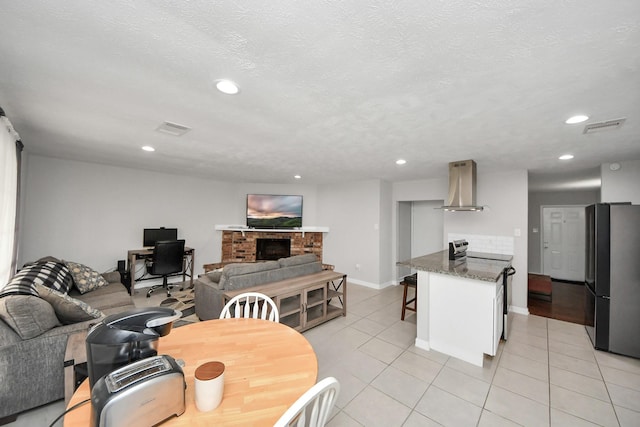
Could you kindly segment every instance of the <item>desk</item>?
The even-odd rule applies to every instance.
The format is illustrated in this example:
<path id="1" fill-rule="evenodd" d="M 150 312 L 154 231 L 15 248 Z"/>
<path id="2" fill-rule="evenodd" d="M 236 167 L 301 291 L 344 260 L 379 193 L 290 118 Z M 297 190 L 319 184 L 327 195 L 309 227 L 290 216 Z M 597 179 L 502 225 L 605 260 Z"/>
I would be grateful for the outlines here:
<path id="1" fill-rule="evenodd" d="M 136 280 L 135 277 L 135 271 L 136 261 L 140 259 L 147 259 L 153 256 L 153 248 L 145 248 L 141 249 L 128 250 L 127 258 L 128 262 L 128 270 L 131 284 L 130 293 L 132 296 L 134 293 Z M 189 270 L 190 282 L 190 287 L 193 287 L 194 267 L 194 249 L 185 246 L 184 251 L 185 256 L 183 263 L 182 280 L 186 282 L 187 269 Z M 153 276 L 147 279 L 139 279 L 136 281 L 144 280 L 148 280 L 152 278 L 157 278 L 160 276 Z"/>
<path id="2" fill-rule="evenodd" d="M 282 324 L 258 319 L 233 319 L 211 320 L 175 328 L 166 336 L 159 339 L 159 354 L 166 354 L 185 361 L 184 373 L 187 386 L 185 398 L 186 410 L 182 416 L 168 419 L 161 426 L 202 426 L 206 425 L 227 426 L 271 426 L 307 390 L 317 382 L 317 360 L 313 348 L 302 334 Z M 225 363 L 225 383 L 222 403 L 216 410 L 204 413 L 196 410 L 194 394 L 194 370 L 203 363 L 215 360 Z M 64 419 L 64 427 L 85 427 L 90 425 L 91 408 L 89 402 L 67 414 Z M 69 407 L 90 397 L 89 383 L 86 379 L 76 391 L 68 405 Z"/>

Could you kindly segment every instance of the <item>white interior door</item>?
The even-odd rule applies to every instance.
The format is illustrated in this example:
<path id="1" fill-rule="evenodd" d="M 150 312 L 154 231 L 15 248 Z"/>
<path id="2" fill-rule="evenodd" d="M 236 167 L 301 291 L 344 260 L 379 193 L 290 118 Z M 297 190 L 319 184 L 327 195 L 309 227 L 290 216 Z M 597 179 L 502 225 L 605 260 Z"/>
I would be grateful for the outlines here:
<path id="1" fill-rule="evenodd" d="M 585 211 L 584 206 L 565 207 L 557 206 L 543 207 L 543 245 L 543 273 L 557 279 L 584 282 L 585 254 Z"/>

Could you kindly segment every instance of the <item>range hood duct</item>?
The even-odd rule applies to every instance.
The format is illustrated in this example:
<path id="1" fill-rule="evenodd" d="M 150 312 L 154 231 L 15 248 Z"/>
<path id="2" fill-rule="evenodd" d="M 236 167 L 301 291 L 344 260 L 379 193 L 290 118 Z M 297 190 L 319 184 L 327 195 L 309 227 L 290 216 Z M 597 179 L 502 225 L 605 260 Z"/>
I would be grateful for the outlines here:
<path id="1" fill-rule="evenodd" d="M 445 211 L 482 211 L 484 207 L 476 205 L 476 163 L 472 160 L 463 160 L 449 163 L 449 188 L 447 205 L 442 207 Z"/>

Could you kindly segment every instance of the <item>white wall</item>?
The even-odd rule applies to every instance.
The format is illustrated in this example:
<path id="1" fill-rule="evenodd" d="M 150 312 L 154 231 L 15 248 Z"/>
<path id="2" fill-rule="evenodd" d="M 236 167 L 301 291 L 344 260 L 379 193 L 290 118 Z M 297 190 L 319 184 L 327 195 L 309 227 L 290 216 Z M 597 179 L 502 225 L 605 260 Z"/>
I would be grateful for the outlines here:
<path id="1" fill-rule="evenodd" d="M 444 220 L 443 210 L 439 209 L 444 205 L 444 200 L 436 201 L 417 201 L 412 203 L 411 222 L 411 258 L 436 252 L 442 250 L 446 245 L 443 240 Z"/>
<path id="2" fill-rule="evenodd" d="M 388 238 L 380 239 L 386 233 L 385 229 L 386 225 L 381 225 L 381 215 L 380 210 L 383 184 L 378 179 L 319 186 L 317 203 L 318 217 L 324 225 L 330 227 L 330 232 L 324 236 L 325 262 L 335 265 L 336 270 L 347 274 L 350 281 L 372 287 L 378 287 L 387 280 L 380 277 L 380 251 L 381 241 Z"/>
<path id="3" fill-rule="evenodd" d="M 601 188 L 601 202 L 631 202 L 634 204 L 640 204 L 640 159 L 633 161 L 625 161 L 619 162 L 621 167 L 617 170 L 611 170 L 610 163 L 601 164 L 601 177 L 602 181 Z"/>
<path id="4" fill-rule="evenodd" d="M 142 229 L 162 226 L 178 228 L 178 236 L 186 240 L 187 245 L 194 248 L 196 273 L 202 273 L 202 264 L 221 261 L 221 232 L 213 230 L 216 224 L 245 224 L 247 193 L 300 194 L 304 196 L 303 217 L 304 225 L 316 225 L 315 186 L 289 185 L 241 184 L 223 182 L 59 159 L 30 155 L 25 160 L 24 200 L 21 222 L 19 265 L 47 255 L 83 263 L 99 271 L 115 270 L 118 260 L 126 259 L 128 249 L 140 248 L 142 244 Z"/>
<path id="5" fill-rule="evenodd" d="M 231 183 L 44 157 L 29 154 L 25 159 L 24 200 L 21 222 L 19 265 L 49 255 L 84 263 L 100 271 L 114 270 L 118 260 L 125 259 L 127 250 L 141 247 L 143 227 L 178 227 L 180 237 L 196 250 L 196 273 L 202 273 L 202 264 L 221 260 L 221 232 L 213 230 L 216 224 L 244 224 L 246 193 L 300 194 L 304 196 L 304 226 L 328 226 L 331 232 L 324 234 L 324 261 L 335 265 L 337 270 L 348 274 L 352 282 L 380 288 L 395 281 L 397 272 L 397 201 L 444 200 L 448 189 L 447 178 L 395 183 L 372 180 L 317 186 L 297 184 L 280 185 Z M 526 172 L 519 174 L 478 175 L 478 203 L 491 205 L 491 209 L 481 213 L 474 223 L 466 224 L 467 213 L 447 214 L 444 218 L 445 232 L 467 232 L 475 234 L 513 234 L 513 228 L 519 227 L 526 235 Z M 526 308 L 526 237 L 524 250 L 516 242 L 516 281 L 524 283 L 522 290 Z M 524 253 L 524 265 L 518 265 Z"/>
<path id="6" fill-rule="evenodd" d="M 388 261 L 391 257 L 395 244 L 393 240 L 392 211 L 389 207 L 392 206 L 392 187 L 390 182 L 381 181 L 379 211 L 380 211 L 379 231 L 380 243 L 380 250 L 378 262 L 379 268 L 379 282 L 382 287 L 393 284 L 392 278 L 395 270 Z"/>

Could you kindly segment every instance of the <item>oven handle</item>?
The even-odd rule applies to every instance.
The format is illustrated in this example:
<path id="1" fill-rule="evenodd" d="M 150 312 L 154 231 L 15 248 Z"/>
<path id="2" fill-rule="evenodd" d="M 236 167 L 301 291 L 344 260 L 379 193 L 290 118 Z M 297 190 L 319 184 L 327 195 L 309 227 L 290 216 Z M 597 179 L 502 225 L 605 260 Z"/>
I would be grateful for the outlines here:
<path id="1" fill-rule="evenodd" d="M 510 266 L 507 270 L 507 276 L 511 276 L 515 274 L 516 273 L 516 269 L 512 266 Z"/>

